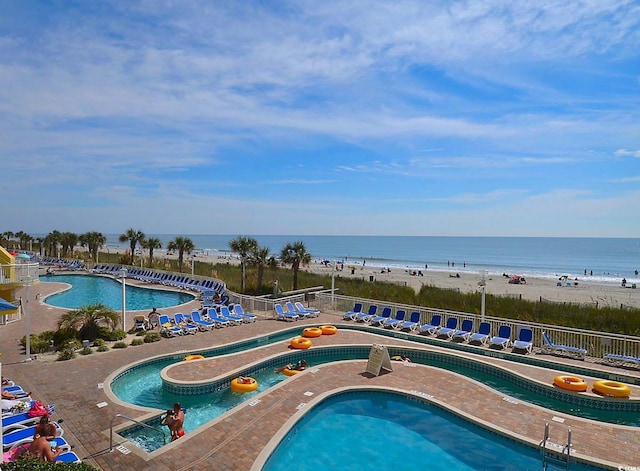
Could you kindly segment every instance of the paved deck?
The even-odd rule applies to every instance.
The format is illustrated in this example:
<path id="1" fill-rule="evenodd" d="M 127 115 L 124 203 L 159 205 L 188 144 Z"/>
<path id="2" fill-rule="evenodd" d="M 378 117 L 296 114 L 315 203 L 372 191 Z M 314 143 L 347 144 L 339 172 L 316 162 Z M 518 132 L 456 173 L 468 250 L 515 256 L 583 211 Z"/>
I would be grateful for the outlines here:
<path id="1" fill-rule="evenodd" d="M 25 332 L 24 320 L 0 327 L 3 373 L 33 392 L 33 397 L 56 405 L 56 418 L 64 418 L 64 438 L 75 446 L 74 451 L 89 464 L 105 470 L 248 470 L 287 420 L 299 413 L 300 404 L 309 402 L 326 392 L 345 387 L 387 387 L 428 395 L 436 402 L 483 423 L 492 425 L 523 440 L 535 443 L 540 442 L 545 422 L 551 422 L 552 441 L 564 444 L 567 424 L 572 427 L 574 452 L 611 464 L 614 470 L 619 466 L 640 466 L 640 428 L 625 427 L 585 420 L 508 398 L 475 381 L 466 379 L 446 370 L 420 365 L 404 366 L 398 363 L 393 372 L 374 377 L 364 374 L 366 361 L 351 361 L 314 368 L 283 382 L 259 396 L 260 401 L 256 405 L 236 408 L 233 412 L 169 445 L 151 456 L 135 453 L 105 452 L 109 446 L 108 431 L 114 414 L 123 414 L 135 418 L 143 418 L 149 411 L 113 402 L 98 385 L 116 370 L 132 362 L 158 355 L 186 350 L 196 350 L 224 344 L 291 327 L 291 323 L 262 319 L 255 323 L 222 329 L 181 338 L 165 339 L 157 343 L 83 356 L 64 362 L 50 361 L 46 355 L 25 364 L 18 340 Z M 223 373 L 264 358 L 275 353 L 288 351 L 286 343 L 281 342 L 221 359 L 215 358 L 199 362 L 184 363 L 170 370 L 171 377 L 180 380 L 202 379 Z M 354 331 L 342 330 L 336 335 L 314 339 L 315 345 L 380 343 L 430 349 L 441 348 Z M 42 285 L 30 288 L 30 306 L 32 331 L 51 329 L 64 309 L 46 307 L 34 298 L 38 292 L 44 295 L 52 288 Z M 546 369 L 483 356 L 488 361 L 547 384 L 561 371 L 563 363 L 584 364 L 575 360 L 557 360 Z M 324 312 L 318 320 L 299 321 L 296 325 L 340 322 L 340 317 Z M 588 365 L 599 369 L 640 376 L 637 371 L 616 369 L 605 365 Z M 189 305 L 162 311 L 169 313 L 189 311 L 199 305 L 195 302 Z M 553 421 L 553 417 L 565 418 L 563 426 Z M 633 396 L 640 397 L 640 390 L 634 386 Z M 107 407 L 98 408 L 96 404 L 107 401 Z"/>

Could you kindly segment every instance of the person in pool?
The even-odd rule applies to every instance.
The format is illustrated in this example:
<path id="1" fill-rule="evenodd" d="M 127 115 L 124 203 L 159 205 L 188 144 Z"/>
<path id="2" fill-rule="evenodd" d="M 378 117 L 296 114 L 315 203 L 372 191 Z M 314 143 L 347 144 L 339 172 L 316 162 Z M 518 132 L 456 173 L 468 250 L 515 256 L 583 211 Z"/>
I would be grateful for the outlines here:
<path id="1" fill-rule="evenodd" d="M 171 435 L 171 441 L 174 441 L 186 434 L 183 427 L 184 423 L 184 412 L 181 407 L 180 403 L 176 402 L 173 406 L 173 410 L 168 410 L 165 418 L 163 419 L 162 424 L 167 426 L 169 428 Z"/>

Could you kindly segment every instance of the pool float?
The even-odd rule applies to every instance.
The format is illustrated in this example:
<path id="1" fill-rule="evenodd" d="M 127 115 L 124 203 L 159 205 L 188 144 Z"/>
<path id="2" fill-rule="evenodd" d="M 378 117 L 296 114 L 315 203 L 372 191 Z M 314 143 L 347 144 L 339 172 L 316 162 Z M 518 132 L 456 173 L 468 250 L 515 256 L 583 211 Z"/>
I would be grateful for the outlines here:
<path id="1" fill-rule="evenodd" d="M 292 348 L 299 349 L 307 349 L 311 347 L 312 346 L 312 342 L 309 338 L 298 337 L 291 340 L 290 345 Z"/>
<path id="2" fill-rule="evenodd" d="M 287 376 L 293 376 L 301 372 L 300 370 L 299 370 L 284 368 L 282 371 L 283 374 Z"/>
<path id="3" fill-rule="evenodd" d="M 629 386 L 619 382 L 613 381 L 602 380 L 600 381 L 595 381 L 593 385 L 593 390 L 603 395 L 608 396 L 619 398 L 625 398 L 630 396 L 631 390 Z"/>
<path id="4" fill-rule="evenodd" d="M 313 338 L 321 336 L 323 333 L 321 329 L 316 327 L 308 327 L 310 328 L 305 328 L 302 333 L 303 337 Z"/>
<path id="5" fill-rule="evenodd" d="M 244 378 L 250 382 L 244 383 L 238 382 L 239 378 L 235 378 L 230 382 L 230 387 L 232 391 L 241 393 L 255 391 L 258 387 L 258 382 L 253 378 Z"/>
<path id="6" fill-rule="evenodd" d="M 584 392 L 587 390 L 588 386 L 586 382 L 579 378 L 570 376 L 560 375 L 555 377 L 553 381 L 556 386 L 562 389 L 577 392 Z"/>
<path id="7" fill-rule="evenodd" d="M 184 359 L 184 361 L 188 361 L 195 360 L 203 359 L 206 358 L 202 355 L 187 355 Z"/>
<path id="8" fill-rule="evenodd" d="M 331 325 L 324 325 L 320 327 L 321 330 L 323 335 L 333 335 L 337 333 L 337 329 L 335 326 Z"/>

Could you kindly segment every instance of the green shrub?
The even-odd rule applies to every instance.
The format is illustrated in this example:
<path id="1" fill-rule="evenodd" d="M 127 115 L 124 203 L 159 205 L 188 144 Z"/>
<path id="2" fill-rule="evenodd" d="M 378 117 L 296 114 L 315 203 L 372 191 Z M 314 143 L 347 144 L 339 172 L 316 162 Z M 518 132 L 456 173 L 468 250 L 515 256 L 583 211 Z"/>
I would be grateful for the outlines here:
<path id="1" fill-rule="evenodd" d="M 94 341 L 93 344 L 95 347 L 99 347 L 106 346 L 106 343 L 104 339 L 99 338 Z"/>
<path id="2" fill-rule="evenodd" d="M 113 348 L 116 349 L 127 348 L 127 344 L 125 342 L 121 341 L 114 343 Z"/>
<path id="3" fill-rule="evenodd" d="M 75 329 L 61 329 L 56 331 L 53 336 L 54 344 L 57 350 L 61 350 L 67 347 L 69 342 L 73 340 L 79 340 L 78 333 Z"/>
<path id="4" fill-rule="evenodd" d="M 69 360 L 75 358 L 76 354 L 74 350 L 70 348 L 66 348 L 59 352 L 57 360 L 60 361 L 64 361 Z"/>
<path id="5" fill-rule="evenodd" d="M 140 337 L 146 335 L 146 332 L 145 332 L 141 330 L 140 330 L 136 332 L 136 336 Z"/>
<path id="6" fill-rule="evenodd" d="M 151 343 L 156 342 L 161 340 L 161 335 L 157 332 L 148 332 L 147 334 L 146 332 L 144 339 L 144 343 Z"/>
<path id="7" fill-rule="evenodd" d="M 101 345 L 99 345 L 96 350 L 98 352 L 104 352 L 109 351 L 109 347 L 105 344 Z"/>
<path id="8" fill-rule="evenodd" d="M 130 345 L 133 346 L 138 346 L 143 344 L 144 342 L 142 338 L 136 338 L 132 340 Z"/>
<path id="9" fill-rule="evenodd" d="M 82 355 L 88 355 L 93 353 L 93 350 L 89 347 L 84 347 L 79 353 Z"/>
<path id="10" fill-rule="evenodd" d="M 45 462 L 39 459 L 29 458 L 21 458 L 16 461 L 2 464 L 2 469 L 5 471 L 95 471 L 95 468 L 86 463 L 60 463 L 58 464 Z"/>
<path id="11" fill-rule="evenodd" d="M 106 328 L 100 327 L 98 334 L 99 338 L 103 339 L 107 341 L 117 341 L 125 339 L 127 334 L 124 330 L 120 329 L 111 330 Z"/>

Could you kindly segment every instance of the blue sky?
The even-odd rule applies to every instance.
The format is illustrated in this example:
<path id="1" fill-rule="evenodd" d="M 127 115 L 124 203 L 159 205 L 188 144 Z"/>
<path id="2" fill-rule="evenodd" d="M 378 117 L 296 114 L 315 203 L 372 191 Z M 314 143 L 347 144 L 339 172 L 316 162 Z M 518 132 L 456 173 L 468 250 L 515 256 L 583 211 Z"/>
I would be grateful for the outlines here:
<path id="1" fill-rule="evenodd" d="M 130 226 L 148 233 L 199 234 L 321 234 L 567 236 L 640 237 L 640 3 L 622 0 L 460 1 L 186 1 L 54 1 L 4 0 L 0 20 L 0 131 L 2 230 L 44 233 L 51 231 L 122 233 Z"/>

